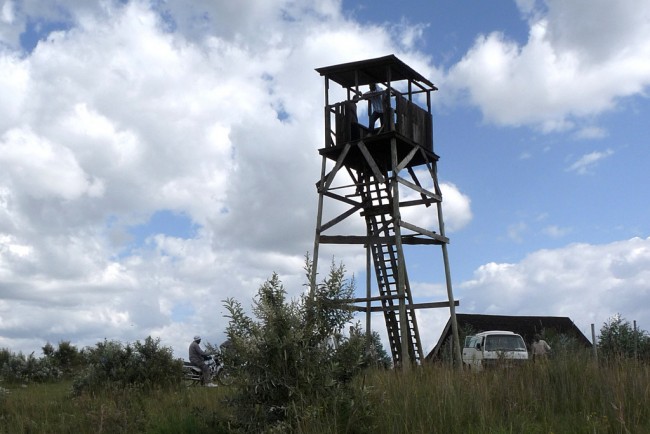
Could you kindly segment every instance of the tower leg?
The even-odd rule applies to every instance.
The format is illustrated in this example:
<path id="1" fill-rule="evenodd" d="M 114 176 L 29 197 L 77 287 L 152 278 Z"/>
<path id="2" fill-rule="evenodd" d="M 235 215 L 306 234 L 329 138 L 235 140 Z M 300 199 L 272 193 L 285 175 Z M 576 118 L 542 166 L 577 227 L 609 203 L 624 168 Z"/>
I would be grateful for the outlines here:
<path id="1" fill-rule="evenodd" d="M 320 236 L 323 212 L 323 191 L 325 179 L 327 159 L 323 156 L 322 163 L 321 176 L 318 191 L 319 194 L 318 199 L 317 222 L 316 223 L 315 235 L 310 282 L 310 294 L 309 298 L 311 303 L 313 303 L 316 288 L 319 252 Z"/>

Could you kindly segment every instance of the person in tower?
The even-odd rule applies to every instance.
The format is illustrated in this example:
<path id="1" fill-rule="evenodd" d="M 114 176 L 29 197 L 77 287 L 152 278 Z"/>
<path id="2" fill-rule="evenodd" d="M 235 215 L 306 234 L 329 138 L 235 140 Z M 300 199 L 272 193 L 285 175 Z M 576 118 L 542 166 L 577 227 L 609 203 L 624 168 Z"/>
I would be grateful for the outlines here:
<path id="1" fill-rule="evenodd" d="M 202 380 L 202 384 L 207 387 L 216 387 L 216 384 L 212 383 L 209 368 L 205 363 L 204 360 L 208 359 L 211 357 L 200 348 L 201 337 L 197 335 L 193 340 L 189 347 L 189 357 L 190 363 L 200 368 L 202 372 L 203 379 Z"/>
<path id="2" fill-rule="evenodd" d="M 382 127 L 384 124 L 384 107 L 383 100 L 385 96 L 385 90 L 376 84 L 372 82 L 369 86 L 370 91 L 363 94 L 363 99 L 367 99 L 370 101 L 369 120 L 369 129 L 374 133 L 376 120 L 379 120 Z"/>

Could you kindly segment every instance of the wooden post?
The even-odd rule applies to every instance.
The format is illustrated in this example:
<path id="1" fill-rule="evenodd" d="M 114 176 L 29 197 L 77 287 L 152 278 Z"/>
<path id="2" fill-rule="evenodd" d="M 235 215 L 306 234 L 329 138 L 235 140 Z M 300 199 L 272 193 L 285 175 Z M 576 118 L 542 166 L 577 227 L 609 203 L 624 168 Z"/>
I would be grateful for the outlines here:
<path id="1" fill-rule="evenodd" d="M 371 274 L 371 250 L 370 241 L 366 245 L 366 296 L 368 300 L 366 305 L 367 309 L 366 316 L 366 329 L 367 347 L 367 351 L 370 351 L 371 339 Z M 367 233 L 368 237 L 371 235 L 368 228 Z"/>
<path id="2" fill-rule="evenodd" d="M 633 320 L 633 326 L 634 346 L 634 359 L 637 360 L 638 354 L 638 339 L 637 328 L 637 324 L 636 320 Z"/>
<path id="3" fill-rule="evenodd" d="M 596 340 L 595 327 L 593 323 L 591 325 L 592 343 L 593 343 L 592 347 L 594 359 L 595 360 L 597 361 L 598 357 L 597 352 L 597 344 Z"/>
<path id="4" fill-rule="evenodd" d="M 450 301 L 449 306 L 453 341 L 455 366 L 459 369 L 462 369 L 462 356 L 459 338 L 459 333 L 457 320 L 456 316 L 454 298 L 452 286 L 448 255 L 447 248 L 447 244 L 443 242 L 442 246 L 443 258 L 445 269 L 446 284 L 448 297 Z M 443 218 L 440 211 L 439 218 Z M 439 210 L 441 205 L 438 203 Z M 442 234 L 444 237 L 444 232 Z"/>
<path id="5" fill-rule="evenodd" d="M 452 339 L 454 351 L 454 364 L 457 369 L 462 369 L 462 351 L 460 345 L 458 326 L 456 315 L 451 277 L 447 247 L 447 242 L 441 245 L 442 249 L 445 274 L 446 286 L 449 303 L 450 316 L 452 332 Z M 439 200 L 437 203 L 437 210 L 440 235 L 446 238 L 442 209 L 442 204 Z M 437 166 L 434 161 L 433 165 L 435 185 L 435 193 L 441 196 L 442 194 L 437 183 Z"/>
<path id="6" fill-rule="evenodd" d="M 317 219 L 315 233 L 314 247 L 313 251 L 309 299 L 313 306 L 317 279 L 318 261 L 320 239 L 320 234 L 322 222 L 323 208 L 323 193 L 326 170 L 326 157 L 323 155 L 320 182 L 318 192 L 319 196 L 318 201 Z M 325 146 L 328 146 L 330 135 L 329 126 L 330 124 L 329 119 L 330 115 L 329 110 L 329 79 L 325 77 L 325 106 L 324 110 L 325 118 Z"/>

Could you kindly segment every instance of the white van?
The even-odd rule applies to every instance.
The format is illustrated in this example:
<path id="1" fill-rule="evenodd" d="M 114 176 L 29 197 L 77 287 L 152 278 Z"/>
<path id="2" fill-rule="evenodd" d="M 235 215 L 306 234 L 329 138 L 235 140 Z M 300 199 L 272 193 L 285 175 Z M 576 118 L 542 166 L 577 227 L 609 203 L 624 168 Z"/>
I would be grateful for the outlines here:
<path id="1" fill-rule="evenodd" d="M 528 358 L 528 354 L 524 340 L 521 335 L 508 331 L 496 331 L 487 331 L 466 337 L 462 355 L 464 365 L 474 370 L 481 370 L 492 366 L 501 365 L 505 366 L 524 363 Z"/>

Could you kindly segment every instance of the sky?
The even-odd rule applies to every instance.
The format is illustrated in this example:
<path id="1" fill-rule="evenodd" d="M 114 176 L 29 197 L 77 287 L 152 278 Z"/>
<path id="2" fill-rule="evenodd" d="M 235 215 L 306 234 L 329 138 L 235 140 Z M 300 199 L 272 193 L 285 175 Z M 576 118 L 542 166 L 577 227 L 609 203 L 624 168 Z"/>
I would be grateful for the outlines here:
<path id="1" fill-rule="evenodd" d="M 588 338 L 616 313 L 645 330 L 650 329 L 650 155 L 647 150 L 650 133 L 650 2 L 591 0 L 530 0 L 498 1 L 406 0 L 401 2 L 358 0 L 242 0 L 235 2 L 192 2 L 184 0 L 0 0 L 0 347 L 37 355 L 46 342 L 68 341 L 81 348 L 106 339 L 130 343 L 153 335 L 183 358 L 195 333 L 214 344 L 225 340 L 226 314 L 222 301 L 232 296 L 248 308 L 259 286 L 275 272 L 294 299 L 305 290 L 304 258 L 313 248 L 323 135 L 324 83 L 314 68 L 394 54 L 439 87 L 433 98 L 434 133 L 454 295 L 461 313 L 568 316 Z M 418 302 L 446 300 L 439 247 L 417 247 L 407 262 L 412 292 Z M 319 272 L 324 275 L 333 258 L 354 275 L 360 297 L 365 293 L 365 252 L 341 246 L 321 252 Z M 450 314 L 446 309 L 418 310 L 418 322 L 425 353 L 435 345 Z M 383 318 L 373 315 L 373 327 L 385 337 Z M 434 223 L 431 216 L 419 215 L 416 220 Z"/>

